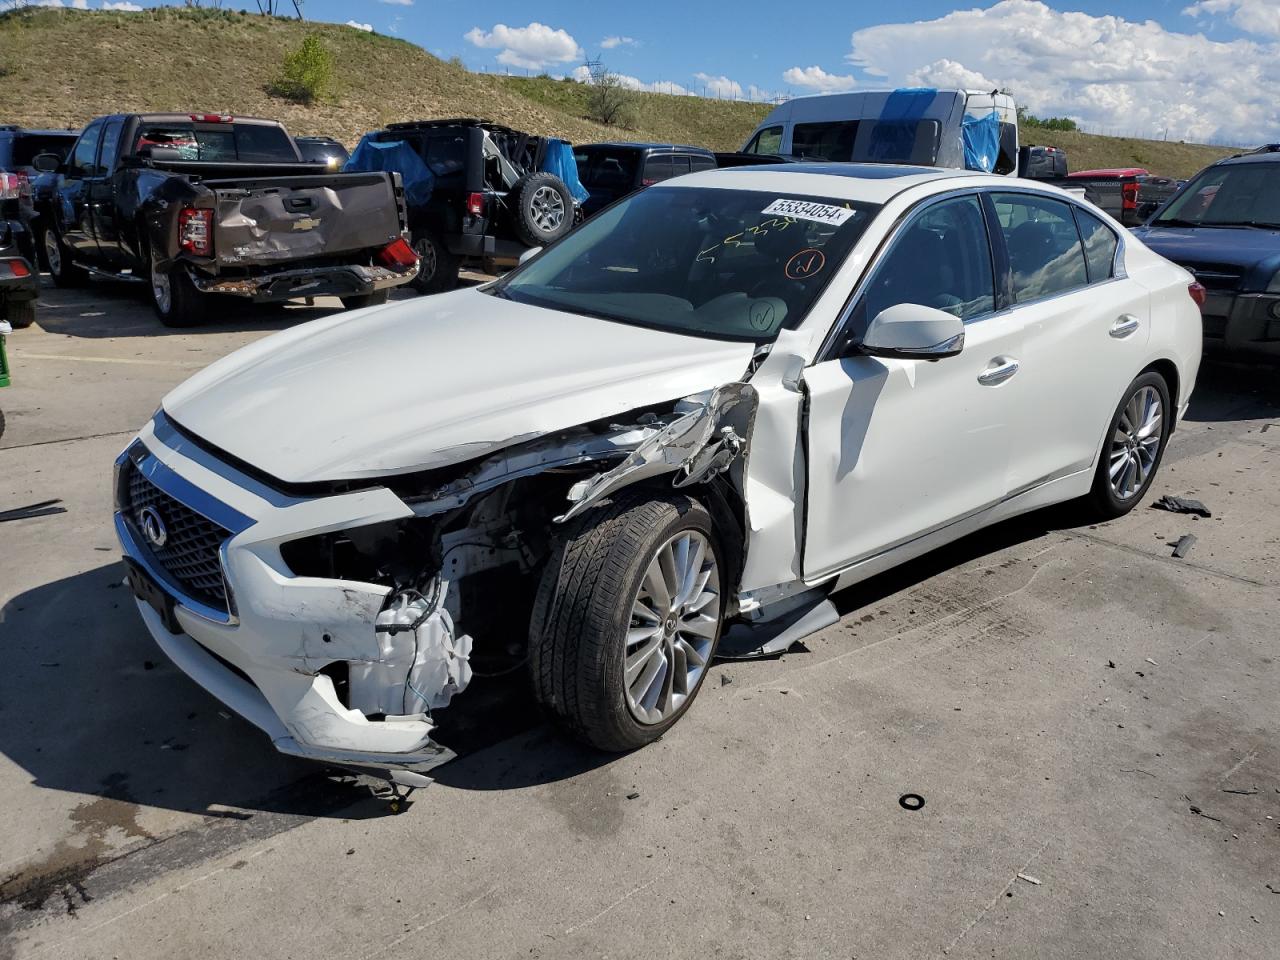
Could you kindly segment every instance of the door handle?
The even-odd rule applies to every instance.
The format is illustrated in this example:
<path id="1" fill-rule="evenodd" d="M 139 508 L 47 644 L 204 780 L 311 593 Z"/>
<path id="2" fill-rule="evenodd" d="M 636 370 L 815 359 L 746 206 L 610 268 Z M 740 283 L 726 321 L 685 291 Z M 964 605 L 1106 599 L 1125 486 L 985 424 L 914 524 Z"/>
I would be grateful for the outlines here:
<path id="1" fill-rule="evenodd" d="M 1138 330 L 1140 323 L 1139 317 L 1129 314 L 1122 314 L 1112 325 L 1109 330 L 1109 334 L 1112 338 L 1121 339 L 1128 337 Z"/>
<path id="2" fill-rule="evenodd" d="M 1014 358 L 1005 356 L 1000 356 L 992 359 L 989 365 L 977 378 L 978 382 L 983 385 L 992 386 L 1005 382 L 1018 372 L 1020 366 L 1019 361 Z"/>

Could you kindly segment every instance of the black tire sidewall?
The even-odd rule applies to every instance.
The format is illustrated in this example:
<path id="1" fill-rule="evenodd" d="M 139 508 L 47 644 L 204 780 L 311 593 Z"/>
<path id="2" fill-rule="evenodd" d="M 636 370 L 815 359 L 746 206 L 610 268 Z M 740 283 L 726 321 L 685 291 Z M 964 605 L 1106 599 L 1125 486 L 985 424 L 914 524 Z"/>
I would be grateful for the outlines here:
<path id="1" fill-rule="evenodd" d="M 32 325 L 36 318 L 37 303 L 35 299 L 20 301 L 9 301 L 6 306 L 6 317 L 13 329 L 23 329 Z"/>
<path id="2" fill-rule="evenodd" d="M 1125 391 L 1109 422 L 1100 453 L 1090 498 L 1096 513 L 1106 519 L 1117 518 L 1128 513 L 1143 500 L 1159 472 L 1168 443 L 1175 417 L 1169 392 L 1169 387 L 1163 376 L 1153 371 L 1148 371 L 1136 377 Z M 1115 494 L 1111 487 L 1109 472 L 1110 466 L 1110 447 L 1121 416 L 1135 393 L 1146 386 L 1153 386 L 1160 395 L 1162 410 L 1161 442 L 1151 469 L 1142 487 L 1134 496 L 1122 501 Z"/>
<path id="3" fill-rule="evenodd" d="M 180 264 L 174 264 L 168 272 L 170 288 L 169 311 L 164 311 L 156 297 L 150 274 L 146 278 L 148 294 L 155 312 L 163 325 L 170 328 L 181 329 L 193 327 L 199 324 L 204 318 L 205 302 L 204 298 L 209 295 L 199 293 Z M 152 268 L 148 258 L 148 272 Z"/>
<path id="4" fill-rule="evenodd" d="M 459 263 L 457 258 L 449 252 L 438 236 L 425 230 L 414 234 L 412 244 L 416 247 L 425 244 L 429 244 L 434 253 L 435 266 L 431 274 L 425 275 L 420 271 L 411 282 L 412 287 L 422 293 L 441 293 L 452 289 L 457 285 Z"/>
<path id="5" fill-rule="evenodd" d="M 84 278 L 83 271 L 70 261 L 70 254 L 68 249 L 61 239 L 52 223 L 43 224 L 40 239 L 39 255 L 46 260 L 49 272 L 56 286 L 65 288 L 79 286 Z M 48 241 L 45 236 L 51 237 L 59 252 L 59 258 L 60 270 L 55 271 L 52 263 L 47 261 L 47 247 Z"/>
<path id="6" fill-rule="evenodd" d="M 629 543 L 621 528 L 609 548 L 610 560 L 625 556 L 625 572 L 611 590 L 604 578 L 598 579 L 592 591 L 592 626 L 577 638 L 563 638 L 567 642 L 584 643 L 581 661 L 587 661 L 575 682 L 581 683 L 597 677 L 604 685 L 605 715 L 593 718 L 596 729 L 583 731 L 590 742 L 607 750 L 634 750 L 660 737 L 677 722 L 693 704 L 709 672 L 705 669 L 698 685 L 674 714 L 657 724 L 642 724 L 633 717 L 627 705 L 624 685 L 625 635 L 631 624 L 631 609 L 646 569 L 660 546 L 682 531 L 695 530 L 706 536 L 716 557 L 721 601 L 721 623 L 708 657 L 708 667 L 714 657 L 722 633 L 725 596 L 725 567 L 723 550 L 710 514 L 697 500 L 679 496 L 639 498 L 624 519 L 627 525 L 639 525 L 638 544 Z M 655 524 L 637 515 L 646 504 L 662 504 L 662 519 Z M 579 703 L 587 699 L 580 694 Z"/>

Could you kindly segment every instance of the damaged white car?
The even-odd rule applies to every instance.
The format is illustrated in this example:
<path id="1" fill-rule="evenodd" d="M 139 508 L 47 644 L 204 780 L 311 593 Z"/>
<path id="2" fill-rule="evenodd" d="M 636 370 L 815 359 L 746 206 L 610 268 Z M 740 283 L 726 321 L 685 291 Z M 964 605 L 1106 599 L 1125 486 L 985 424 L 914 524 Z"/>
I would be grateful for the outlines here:
<path id="1" fill-rule="evenodd" d="M 694 174 L 629 196 L 500 280 L 482 287 L 329 317 L 262 340 L 214 364 L 174 391 L 116 465 L 117 528 L 140 612 L 160 646 L 188 674 L 291 754 L 380 771 L 407 785 L 448 757 L 448 704 L 464 697 L 478 656 L 528 670 L 539 700 L 577 736 L 610 751 L 652 742 L 690 707 L 720 646 L 740 655 L 776 651 L 837 619 L 829 593 L 998 520 L 1051 503 L 1080 499 L 1102 518 L 1128 512 L 1146 492 L 1193 387 L 1202 348 L 1194 278 L 1152 253 L 1101 212 L 1059 191 L 1005 178 L 911 167 L 799 164 Z"/>

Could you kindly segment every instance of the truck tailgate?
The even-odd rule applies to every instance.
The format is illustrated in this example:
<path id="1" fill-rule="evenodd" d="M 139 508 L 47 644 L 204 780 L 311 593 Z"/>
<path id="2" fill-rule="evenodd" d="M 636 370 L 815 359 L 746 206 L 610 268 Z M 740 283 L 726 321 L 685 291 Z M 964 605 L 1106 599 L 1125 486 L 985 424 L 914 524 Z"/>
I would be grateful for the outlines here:
<path id="1" fill-rule="evenodd" d="M 400 237 L 403 228 L 401 191 L 396 175 L 378 172 L 224 181 L 204 181 L 203 185 L 214 192 L 216 213 L 214 234 L 216 259 L 223 265 L 249 265 L 327 257 L 380 248 Z"/>

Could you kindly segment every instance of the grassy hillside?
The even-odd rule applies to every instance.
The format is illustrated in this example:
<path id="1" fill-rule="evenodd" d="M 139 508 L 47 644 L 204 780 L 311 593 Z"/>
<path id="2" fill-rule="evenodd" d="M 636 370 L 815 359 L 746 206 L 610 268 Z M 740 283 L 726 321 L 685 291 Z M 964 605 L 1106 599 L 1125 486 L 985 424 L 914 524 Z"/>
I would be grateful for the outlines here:
<path id="1" fill-rule="evenodd" d="M 636 94 L 630 129 L 608 128 L 587 120 L 586 87 L 545 78 L 518 78 L 474 73 L 442 61 L 408 42 L 340 26 L 269 18 L 236 12 L 166 8 L 132 13 L 39 8 L 0 15 L 0 122 L 75 128 L 94 116 L 111 112 L 203 110 L 279 118 L 296 134 L 328 134 L 353 145 L 362 133 L 396 120 L 457 116 L 481 116 L 536 133 L 555 135 L 579 142 L 607 139 L 675 141 L 735 150 L 769 109 L 766 105 L 653 94 Z M 1066 148 L 1073 169 L 1139 164 L 1166 175 L 1186 176 L 1229 151 L 1218 148 L 1052 132 L 1028 129 L 1025 140 Z M 334 92 L 322 102 L 307 108 L 270 95 L 268 87 L 286 52 L 297 47 L 308 32 L 320 35 L 337 60 Z"/>

